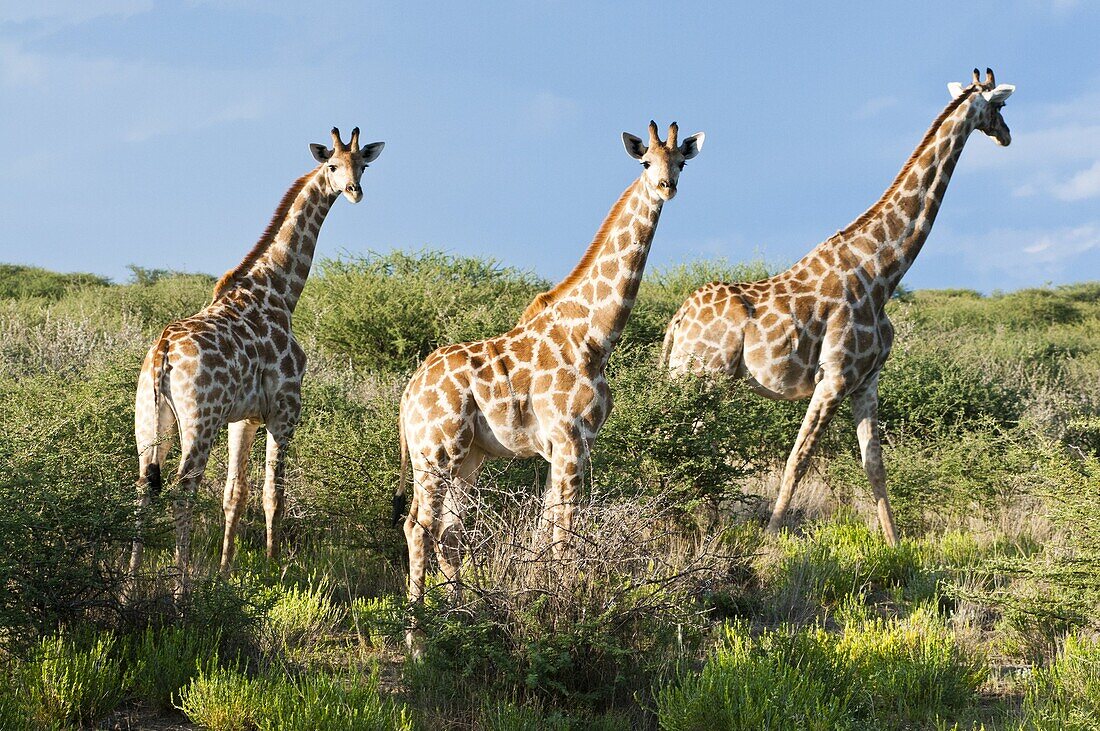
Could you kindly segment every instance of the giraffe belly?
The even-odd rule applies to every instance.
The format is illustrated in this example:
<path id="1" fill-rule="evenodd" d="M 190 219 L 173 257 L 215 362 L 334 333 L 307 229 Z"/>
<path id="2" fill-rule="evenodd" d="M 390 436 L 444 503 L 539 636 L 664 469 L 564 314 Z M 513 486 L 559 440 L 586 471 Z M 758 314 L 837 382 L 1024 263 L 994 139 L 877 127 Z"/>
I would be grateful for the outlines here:
<path id="1" fill-rule="evenodd" d="M 523 458 L 549 454 L 543 441 L 525 425 L 534 421 L 526 417 L 519 424 L 507 423 L 502 420 L 491 420 L 483 413 L 478 413 L 475 423 L 475 442 L 484 452 L 495 457 L 518 457 Z"/>

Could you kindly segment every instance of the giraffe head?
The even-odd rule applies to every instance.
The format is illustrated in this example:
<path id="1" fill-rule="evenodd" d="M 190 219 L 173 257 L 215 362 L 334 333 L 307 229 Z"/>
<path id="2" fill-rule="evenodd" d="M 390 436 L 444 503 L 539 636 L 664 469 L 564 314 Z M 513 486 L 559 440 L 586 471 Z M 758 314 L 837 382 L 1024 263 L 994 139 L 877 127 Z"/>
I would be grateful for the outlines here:
<path id="1" fill-rule="evenodd" d="M 366 145 L 360 149 L 359 142 L 359 127 L 352 129 L 350 142 L 346 145 L 342 142 L 338 128 L 334 127 L 331 131 L 334 146 L 331 150 L 322 144 L 316 143 L 310 145 L 313 156 L 321 164 L 321 173 L 330 193 L 337 194 L 341 193 L 352 203 L 358 203 L 362 198 L 361 177 L 368 164 L 377 158 L 384 146 L 385 142 L 377 142 Z"/>
<path id="2" fill-rule="evenodd" d="M 653 121 L 649 122 L 649 145 L 644 144 L 640 138 L 626 132 L 622 134 L 625 147 L 630 156 L 640 161 L 644 169 L 641 178 L 645 185 L 655 191 L 658 197 L 666 201 L 674 197 L 677 190 L 678 179 L 686 161 L 696 156 L 702 148 L 705 135 L 701 132 L 687 138 L 681 143 L 677 143 L 678 127 L 675 122 L 670 126 L 667 141 L 662 142 L 659 138 L 657 124 Z"/>
<path id="3" fill-rule="evenodd" d="M 1002 110 L 1007 99 L 1015 90 L 1015 86 L 1006 84 L 997 85 L 992 70 L 987 67 L 985 81 L 980 81 L 980 73 L 978 69 L 973 69 L 973 77 L 971 85 L 964 88 L 961 83 L 953 82 L 948 84 L 948 88 L 954 99 L 966 93 L 972 93 L 970 115 L 974 120 L 976 129 L 984 133 L 1001 146 L 1008 146 L 1011 141 L 1010 131 L 1002 116 Z"/>

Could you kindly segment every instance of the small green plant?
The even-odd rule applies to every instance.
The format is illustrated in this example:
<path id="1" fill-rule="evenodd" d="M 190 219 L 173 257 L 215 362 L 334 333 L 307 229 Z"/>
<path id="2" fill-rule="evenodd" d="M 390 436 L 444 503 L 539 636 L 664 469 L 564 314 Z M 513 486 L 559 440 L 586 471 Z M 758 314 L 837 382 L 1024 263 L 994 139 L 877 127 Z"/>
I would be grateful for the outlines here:
<path id="1" fill-rule="evenodd" d="M 125 679 L 121 663 L 113 654 L 116 642 L 112 634 L 100 634 L 87 646 L 63 634 L 41 640 L 34 659 L 23 670 L 20 677 L 25 685 L 26 707 L 28 716 L 43 727 L 68 727 L 96 722 L 116 708 L 125 696 Z"/>
<path id="2" fill-rule="evenodd" d="M 334 629 L 343 617 L 345 610 L 333 601 L 331 582 L 323 577 L 314 581 L 308 586 L 293 586 L 281 589 L 281 594 L 267 612 L 264 622 L 265 643 L 268 650 L 289 654 L 304 646 L 309 647 L 314 645 Z"/>
<path id="3" fill-rule="evenodd" d="M 349 731 L 411 731 L 413 725 L 408 711 L 385 697 L 381 694 L 377 666 L 368 675 L 353 671 L 346 679 L 325 673 L 309 673 L 297 678 L 269 680 L 266 687 L 270 703 L 258 717 L 257 726 L 260 731 L 310 731 L 314 729 L 345 729 Z"/>
<path id="4" fill-rule="evenodd" d="M 818 523 L 810 527 L 805 536 L 797 537 L 787 533 L 781 536 L 779 544 L 780 557 L 767 569 L 771 611 L 778 619 L 795 619 L 811 617 L 821 610 L 836 606 L 852 595 L 863 597 L 899 592 L 911 599 L 930 597 L 936 589 L 935 578 L 926 576 L 918 546 L 904 540 L 895 547 L 888 546 L 881 536 L 855 517 L 842 515 L 837 519 Z"/>
<path id="5" fill-rule="evenodd" d="M 212 731 L 310 731 L 314 729 L 347 729 L 351 731 L 411 731 L 412 725 L 408 712 L 382 695 L 376 669 L 369 674 L 353 673 L 346 680 L 326 673 L 309 673 L 295 677 L 288 676 L 280 668 L 274 668 L 267 674 L 251 678 L 234 668 L 217 668 L 210 672 L 200 673 L 181 693 L 178 707 L 193 721 Z"/>
<path id="6" fill-rule="evenodd" d="M 207 670 L 201 670 L 180 692 L 177 706 L 190 720 L 212 731 L 250 731 L 257 727 L 261 715 L 263 693 L 259 684 L 235 668 L 215 666 Z"/>
<path id="7" fill-rule="evenodd" d="M 403 642 L 405 622 L 404 604 L 395 596 L 383 596 L 374 598 L 358 598 L 353 601 L 349 609 L 350 620 L 355 630 L 363 642 L 375 647 L 380 647 L 390 642 Z"/>
<path id="8" fill-rule="evenodd" d="M 151 626 L 131 640 L 129 658 L 129 683 L 132 695 L 156 711 L 162 711 L 172 708 L 179 690 L 187 684 L 203 667 L 216 665 L 220 636 L 219 630 L 185 626 L 165 626 L 157 628 Z"/>
<path id="9" fill-rule="evenodd" d="M 848 729 L 922 727 L 972 704 L 985 673 L 983 664 L 963 652 L 934 611 L 925 608 L 902 620 L 871 620 L 849 624 L 839 636 L 821 628 L 797 629 L 783 627 L 754 636 L 744 622 L 725 625 L 722 642 L 698 674 L 685 671 L 678 682 L 660 689 L 656 699 L 660 724 L 664 729 Z"/>
<path id="10" fill-rule="evenodd" d="M 1025 696 L 1020 731 L 1044 731 L 1048 730 L 1085 731 L 1100 728 L 1100 642 L 1071 634 L 1066 639 L 1062 650 L 1048 667 L 1037 670 Z"/>

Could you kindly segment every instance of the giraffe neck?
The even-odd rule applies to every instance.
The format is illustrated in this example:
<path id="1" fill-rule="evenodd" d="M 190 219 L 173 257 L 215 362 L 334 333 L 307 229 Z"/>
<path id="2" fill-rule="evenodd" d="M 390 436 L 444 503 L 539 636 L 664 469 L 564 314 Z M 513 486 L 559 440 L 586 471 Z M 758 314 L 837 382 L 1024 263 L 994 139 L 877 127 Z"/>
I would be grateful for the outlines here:
<path id="1" fill-rule="evenodd" d="M 639 178 L 624 192 L 603 223 L 594 242 L 578 267 L 562 284 L 567 285 L 546 308 L 553 310 L 548 323 L 556 323 L 568 329 L 571 342 L 581 345 L 590 359 L 605 364 L 622 333 L 633 307 L 663 203 L 656 193 Z"/>
<path id="2" fill-rule="evenodd" d="M 288 191 L 264 234 L 254 248 L 237 267 L 224 275 L 215 288 L 214 300 L 230 289 L 239 288 L 269 294 L 268 301 L 274 304 L 282 304 L 289 312 L 293 312 L 299 299 L 310 270 L 321 225 L 339 194 L 328 191 L 318 168 L 299 179 Z"/>
<path id="3" fill-rule="evenodd" d="M 949 105 L 933 125 L 881 199 L 851 225 L 819 247 L 827 260 L 832 260 L 845 269 L 853 269 L 865 276 L 872 300 L 880 307 L 885 305 L 922 248 L 930 233 L 951 177 L 968 137 L 976 126 L 970 115 L 973 94 L 968 94 Z"/>

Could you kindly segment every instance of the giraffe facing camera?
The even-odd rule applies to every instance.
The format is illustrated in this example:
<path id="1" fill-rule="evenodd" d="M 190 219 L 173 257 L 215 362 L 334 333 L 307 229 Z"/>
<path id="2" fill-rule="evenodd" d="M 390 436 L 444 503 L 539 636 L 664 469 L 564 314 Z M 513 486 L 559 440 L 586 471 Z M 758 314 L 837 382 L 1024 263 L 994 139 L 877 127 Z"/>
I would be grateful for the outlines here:
<path id="1" fill-rule="evenodd" d="M 142 528 L 153 497 L 161 491 L 161 468 L 175 432 L 179 435 L 181 454 L 173 503 L 176 540 L 177 595 L 186 594 L 189 586 L 191 517 L 195 495 L 218 431 L 229 425 L 229 471 L 222 505 L 226 520 L 221 559 L 222 573 L 230 571 L 235 548 L 235 532 L 249 493 L 248 456 L 260 425 L 267 430 L 266 473 L 263 495 L 269 558 L 278 558 L 280 525 L 284 509 L 284 478 L 287 449 L 301 414 L 301 382 L 307 360 L 291 329 L 291 318 L 309 274 L 320 229 L 332 205 L 342 195 L 353 204 L 362 199 L 361 177 L 367 165 L 378 157 L 385 143 L 379 142 L 360 147 L 358 127 L 345 145 L 337 128 L 331 129 L 333 146 L 309 145 L 318 166 L 294 182 L 284 196 L 263 235 L 242 261 L 218 280 L 211 304 L 195 315 L 169 324 L 147 353 L 139 376 L 135 405 L 135 435 L 139 457 L 137 530 L 130 561 L 131 584 L 136 580 L 143 556 Z"/>
<path id="2" fill-rule="evenodd" d="M 604 370 L 630 315 L 662 208 L 675 194 L 684 162 L 698 154 L 704 139 L 702 132 L 678 142 L 678 126 L 671 124 L 666 141 L 660 139 L 656 123 L 650 121 L 648 145 L 632 134 L 622 135 L 628 153 L 642 164 L 642 173 L 618 199 L 574 270 L 554 288 L 538 295 L 525 310 L 515 328 L 495 338 L 442 347 L 428 356 L 413 375 L 402 396 L 399 421 L 402 463 L 395 509 L 400 511 L 408 460 L 412 467 L 413 495 L 404 528 L 409 550 L 409 600 L 420 601 L 424 595 L 426 553 L 430 543 L 453 593 L 458 596 L 463 514 L 485 458 L 542 456 L 551 465 L 544 497 L 543 528 L 552 536 L 554 553 L 561 556 L 570 541 L 576 500 L 594 441 L 612 406 Z M 408 633 L 409 644 L 417 653 L 415 628 Z"/>

